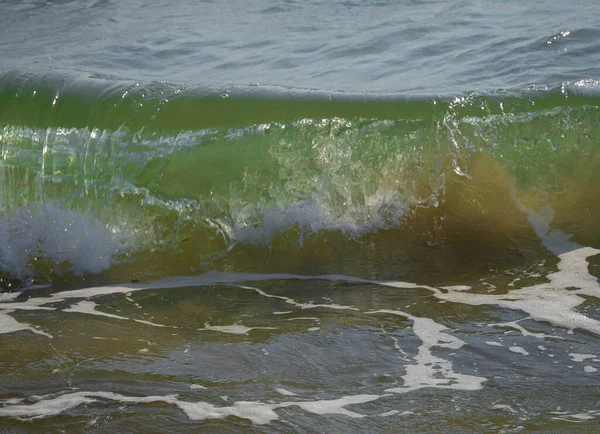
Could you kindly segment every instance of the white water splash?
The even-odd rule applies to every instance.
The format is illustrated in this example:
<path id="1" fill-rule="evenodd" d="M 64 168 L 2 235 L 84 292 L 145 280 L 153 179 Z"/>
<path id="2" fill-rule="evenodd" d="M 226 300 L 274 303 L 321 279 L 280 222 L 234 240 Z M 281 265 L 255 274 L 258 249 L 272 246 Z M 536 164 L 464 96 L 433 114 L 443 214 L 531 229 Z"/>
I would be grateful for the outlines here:
<path id="1" fill-rule="evenodd" d="M 364 201 L 352 204 L 349 198 L 341 211 L 328 202 L 322 195 L 316 194 L 309 200 L 300 201 L 284 206 L 277 205 L 268 207 L 246 205 L 234 211 L 232 217 L 234 222 L 228 225 L 228 234 L 233 243 L 261 245 L 269 245 L 274 238 L 279 234 L 295 229 L 299 231 L 298 241 L 302 243 L 304 237 L 323 231 L 340 232 L 353 237 L 359 237 L 367 233 L 399 226 L 406 207 L 402 196 L 394 189 L 387 190 L 380 187 L 377 191 L 364 197 Z"/>
<path id="2" fill-rule="evenodd" d="M 37 261 L 49 261 L 57 266 L 67 264 L 73 274 L 78 275 L 89 273 L 97 273 L 107 269 L 111 266 L 114 256 L 124 253 L 130 247 L 127 235 L 115 229 L 108 228 L 98 220 L 79 212 L 60 209 L 50 203 L 32 203 L 25 207 L 14 208 L 4 213 L 0 222 L 0 267 L 18 278 L 24 278 L 34 274 L 34 268 Z"/>

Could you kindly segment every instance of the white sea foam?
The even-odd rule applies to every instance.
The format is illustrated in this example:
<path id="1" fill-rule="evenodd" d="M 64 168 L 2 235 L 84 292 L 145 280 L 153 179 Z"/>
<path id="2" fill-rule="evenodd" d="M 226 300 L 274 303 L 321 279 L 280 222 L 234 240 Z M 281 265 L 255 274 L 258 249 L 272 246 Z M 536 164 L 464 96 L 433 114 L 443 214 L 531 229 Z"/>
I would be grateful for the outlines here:
<path id="1" fill-rule="evenodd" d="M 29 324 L 19 322 L 8 314 L 14 312 L 11 310 L 0 310 L 0 334 L 12 333 L 14 332 L 27 330 L 28 331 L 45 336 L 52 339 L 52 335 L 42 331 L 35 328 Z"/>
<path id="2" fill-rule="evenodd" d="M 380 417 L 386 417 L 395 415 L 401 413 L 397 410 L 390 410 L 390 411 L 382 413 L 379 414 Z"/>
<path id="3" fill-rule="evenodd" d="M 386 395 L 352 395 L 330 400 L 284 402 L 272 404 L 249 401 L 242 401 L 234 402 L 231 406 L 219 407 L 206 402 L 192 402 L 179 400 L 176 395 L 136 397 L 127 396 L 111 392 L 90 392 L 80 391 L 56 396 L 45 396 L 31 404 L 22 404 L 22 400 L 11 399 L 0 402 L 0 417 L 11 417 L 25 420 L 29 420 L 54 416 L 79 406 L 94 403 L 101 399 L 115 401 L 122 403 L 143 404 L 160 402 L 177 406 L 192 420 L 221 419 L 231 416 L 249 420 L 256 424 L 266 424 L 278 419 L 275 409 L 296 406 L 307 412 L 321 415 L 328 414 L 340 414 L 355 418 L 365 417 L 365 415 L 348 410 L 346 406 L 374 401 Z"/>
<path id="4" fill-rule="evenodd" d="M 382 413 L 381 412 L 378 416 L 383 417 L 394 416 L 392 415 L 407 416 L 412 415 L 415 413 L 414 412 L 407 410 L 401 412 L 398 410 L 390 410 L 390 411 Z"/>
<path id="5" fill-rule="evenodd" d="M 97 303 L 87 300 L 83 300 L 67 308 L 63 309 L 63 312 L 69 312 L 86 314 L 91 315 L 102 316 L 115 319 L 127 320 L 129 318 L 113 314 L 102 312 L 95 309 Z"/>
<path id="6" fill-rule="evenodd" d="M 94 395 L 90 396 L 82 392 L 78 392 L 70 394 L 66 394 L 53 398 L 40 400 L 31 404 L 19 404 L 5 403 L 0 409 L 0 416 L 7 417 L 11 417 L 23 419 L 34 419 L 54 416 L 83 404 L 87 404 L 95 402 Z"/>
<path id="7" fill-rule="evenodd" d="M 69 307 L 62 310 L 63 312 L 78 313 L 90 315 L 101 316 L 114 319 L 125 320 L 132 320 L 130 318 L 118 315 L 108 313 L 100 311 L 96 309 L 97 303 L 87 300 L 83 300 L 74 304 Z M 165 325 L 161 324 L 154 323 L 146 320 L 137 319 L 133 319 L 133 321 L 147 325 L 155 327 L 166 327 Z M 170 326 L 174 328 L 178 327 Z"/>
<path id="8" fill-rule="evenodd" d="M 559 337 L 542 333 L 534 333 L 529 331 L 519 324 L 517 323 L 532 318 L 524 318 L 517 320 L 508 322 L 498 323 L 493 323 L 488 326 L 495 327 L 507 327 L 515 329 L 520 332 L 524 336 L 531 336 L 540 339 L 550 338 L 559 339 L 563 339 Z"/>
<path id="9" fill-rule="evenodd" d="M 502 347 L 504 346 L 500 343 L 493 341 L 486 341 L 485 343 L 490 346 L 495 346 Z"/>
<path id="10" fill-rule="evenodd" d="M 234 243 L 239 243 L 261 245 L 268 245 L 277 234 L 294 229 L 299 230 L 299 241 L 302 242 L 303 237 L 323 231 L 341 232 L 348 235 L 357 237 L 367 233 L 398 226 L 405 210 L 405 204 L 403 199 L 396 189 L 385 189 L 381 188 L 371 194 L 366 194 L 363 201 L 353 204 L 349 198 L 341 209 L 337 209 L 320 194 L 314 194 L 311 199 L 300 201 L 283 206 L 276 205 L 265 208 L 261 206 L 250 207 L 246 205 L 234 211 L 233 216 L 234 221 L 229 230 L 229 236 Z"/>
<path id="11" fill-rule="evenodd" d="M 239 285 L 232 285 L 240 288 L 252 290 L 256 292 L 260 295 L 269 298 L 273 298 L 283 300 L 287 303 L 295 306 L 301 309 L 308 309 L 323 308 L 341 310 L 353 310 L 357 311 L 358 309 L 351 306 L 340 305 L 334 303 L 320 304 L 316 304 L 312 302 L 305 303 L 301 303 L 295 300 L 288 297 L 268 294 L 260 289 L 254 287 Z M 309 317 L 309 319 L 316 319 L 313 317 Z"/>
<path id="12" fill-rule="evenodd" d="M 569 422 L 573 422 L 578 423 L 585 422 L 596 419 L 596 418 L 600 417 L 600 410 L 589 410 L 591 411 L 586 411 L 578 413 L 570 413 L 562 411 L 556 411 L 551 413 L 557 415 L 551 419 L 561 420 Z"/>
<path id="13" fill-rule="evenodd" d="M 107 227 L 97 219 L 76 211 L 61 209 L 50 203 L 32 203 L 27 206 L 14 208 L 4 213 L 0 222 L 0 267 L 20 279 L 34 274 L 33 268 L 36 262 L 45 260 L 57 265 L 69 264 L 70 271 L 77 275 L 88 273 L 97 273 L 109 268 L 115 255 L 125 252 L 129 247 L 128 236 L 116 229 Z"/>
<path id="14" fill-rule="evenodd" d="M 572 330 L 580 328 L 600 335 L 600 322 L 574 310 L 586 300 L 581 295 L 600 297 L 600 285 L 595 277 L 590 275 L 587 269 L 587 258 L 600 253 L 600 250 L 581 246 L 568 241 L 568 235 L 558 231 L 549 231 L 547 222 L 542 215 L 530 212 L 530 220 L 544 246 L 559 256 L 558 271 L 547 276 L 550 282 L 511 290 L 506 294 L 499 295 L 489 294 L 476 294 L 466 291 L 464 286 L 456 287 L 448 287 L 443 291 L 434 287 L 407 282 L 392 281 L 382 282 L 341 275 L 306 276 L 302 275 L 280 274 L 225 273 L 211 272 L 196 276 L 173 277 L 145 284 L 130 284 L 119 286 L 94 287 L 71 291 L 63 291 L 46 298 L 33 298 L 24 303 L 11 303 L 9 297 L 5 296 L 4 310 L 8 310 L 41 308 L 46 304 L 77 298 L 88 299 L 95 296 L 121 293 L 125 294 L 142 290 L 171 288 L 220 284 L 235 284 L 239 282 L 264 281 L 285 279 L 346 281 L 378 284 L 402 289 L 409 288 L 420 288 L 431 291 L 434 296 L 444 301 L 474 305 L 496 305 L 510 309 L 525 311 L 536 321 L 543 321 Z M 302 309 L 320 308 L 358 310 L 354 307 L 332 304 L 301 303 L 288 297 L 272 295 L 254 287 L 237 285 L 241 288 L 253 290 L 262 296 L 278 299 Z M 549 337 L 548 335 L 531 333 L 515 322 L 505 324 L 517 329 L 523 333 L 541 338 Z M 29 325 L 25 325 L 19 329 L 28 329 Z M 87 313 L 93 313 L 90 309 L 85 308 Z M 567 291 L 566 287 L 578 289 Z M 18 330 L 12 325 L 10 330 Z M 80 304 L 78 310 L 85 306 Z"/>
<path id="15" fill-rule="evenodd" d="M 77 313 L 107 317 L 122 320 L 129 320 L 129 318 L 118 315 L 97 311 L 95 302 L 88 300 L 93 297 L 104 296 L 112 294 L 129 294 L 137 291 L 155 289 L 178 288 L 193 286 L 205 286 L 219 284 L 234 284 L 234 282 L 262 281 L 284 279 L 300 279 L 305 280 L 314 279 L 314 276 L 306 276 L 282 274 L 265 275 L 245 273 L 228 273 L 211 272 L 198 276 L 188 276 L 174 277 L 144 284 L 131 284 L 100 287 L 93 287 L 77 290 L 57 292 L 47 297 L 30 298 L 25 302 L 11 302 L 18 297 L 18 293 L 3 294 L 0 310 L 1 319 L 0 326 L 0 333 L 9 333 L 24 330 L 29 330 L 39 334 L 50 335 L 35 329 L 28 324 L 20 323 L 6 314 L 18 310 L 55 310 L 45 305 L 79 299 L 84 299 L 64 309 L 65 312 Z M 241 285 L 235 285 L 241 288 L 252 290 L 265 297 L 281 299 L 287 303 L 303 309 L 310 309 L 323 308 L 349 310 L 359 310 L 353 307 L 331 304 L 300 303 L 288 297 L 277 296 L 268 294 L 260 289 Z M 132 319 L 136 322 L 158 327 L 165 327 L 162 325 L 139 319 Z M 320 276 L 326 280 L 342 280 L 336 275 Z M 214 331 L 234 330 L 230 328 L 218 330 L 212 325 Z M 356 281 L 364 281 L 357 278 L 346 278 Z M 238 332 L 242 328 L 236 328 Z"/>
<path id="16" fill-rule="evenodd" d="M 510 352 L 521 354 L 527 356 L 530 354 L 523 348 L 519 346 L 512 346 L 508 348 Z"/>
<path id="17" fill-rule="evenodd" d="M 223 419 L 230 416 L 235 416 L 240 418 L 249 420 L 256 424 L 266 424 L 278 419 L 278 415 L 273 411 L 273 405 L 256 402 L 241 401 L 233 403 L 230 407 L 217 407 L 211 404 L 202 402 L 194 403 L 184 401 L 175 400 L 171 401 L 176 405 L 192 420 L 219 419 Z"/>
<path id="18" fill-rule="evenodd" d="M 204 330 L 215 331 L 223 333 L 236 334 L 245 335 L 249 332 L 253 330 L 274 330 L 277 328 L 271 327 L 247 327 L 239 322 L 231 325 L 219 326 L 212 326 L 208 323 L 204 323 L 204 328 L 198 329 L 199 330 Z"/>
<path id="19" fill-rule="evenodd" d="M 496 404 L 492 406 L 492 409 L 501 410 L 507 411 L 514 414 L 518 413 L 514 408 L 509 405 L 501 404 Z"/>
<path id="20" fill-rule="evenodd" d="M 495 305 L 509 309 L 527 312 L 532 319 L 568 329 L 568 330 L 581 329 L 600 335 L 600 322 L 579 312 L 575 308 L 585 302 L 584 296 L 600 297 L 600 285 L 597 279 L 589 273 L 587 259 L 600 253 L 599 249 L 584 247 L 569 241 L 570 235 L 549 228 L 549 221 L 552 217 L 551 211 L 545 210 L 542 214 L 526 209 L 530 222 L 545 248 L 559 257 L 558 271 L 545 276 L 550 282 L 510 290 L 507 294 L 500 295 L 471 293 L 461 288 L 446 287 L 444 292 L 435 287 L 421 286 L 432 292 L 434 296 L 442 300 L 470 305 Z M 541 338 L 550 336 L 527 332 L 523 327 L 513 322 L 509 325 L 526 334 Z M 401 288 L 406 287 L 406 282 L 379 282 L 384 285 Z M 572 290 L 566 288 L 577 288 Z"/>
<path id="21" fill-rule="evenodd" d="M 568 353 L 569 357 L 571 357 L 572 361 L 577 362 L 582 362 L 586 360 L 587 359 L 592 359 L 597 356 L 590 354 L 586 354 L 572 353 Z"/>
<path id="22" fill-rule="evenodd" d="M 273 405 L 264 404 L 256 402 L 237 402 L 228 407 L 218 407 L 208 403 L 180 401 L 175 395 L 159 396 L 132 397 L 110 392 L 75 392 L 52 397 L 46 397 L 32 404 L 18 404 L 8 405 L 4 401 L 4 406 L 0 408 L 0 416 L 11 417 L 28 420 L 54 416 L 81 405 L 90 404 L 102 399 L 135 404 L 161 402 L 178 406 L 191 420 L 220 419 L 230 416 L 235 416 L 246 419 L 258 424 L 268 423 L 278 418 L 273 409 Z"/>
<path id="23" fill-rule="evenodd" d="M 393 310 L 376 310 L 369 314 L 386 313 L 405 317 L 413 321 L 413 331 L 422 342 L 418 349 L 418 353 L 415 357 L 416 364 L 406 365 L 406 373 L 403 377 L 404 383 L 402 387 L 386 389 L 386 392 L 405 393 L 422 388 L 429 387 L 446 388 L 460 390 L 480 390 L 486 378 L 457 373 L 453 370 L 451 362 L 433 355 L 430 349 L 435 346 L 444 348 L 457 349 L 461 348 L 465 342 L 451 335 L 442 332 L 448 328 L 428 318 L 417 317 L 401 311 Z"/>
<path id="24" fill-rule="evenodd" d="M 340 398 L 328 400 L 304 401 L 292 402 L 277 404 L 276 408 L 292 406 L 296 406 L 307 412 L 320 415 L 329 414 L 339 414 L 355 418 L 361 418 L 366 416 L 349 410 L 344 407 L 353 404 L 359 404 L 374 401 L 386 395 L 351 395 Z"/>
<path id="25" fill-rule="evenodd" d="M 282 388 L 275 388 L 275 391 L 282 395 L 287 396 L 296 396 L 297 394 L 295 393 Z"/>

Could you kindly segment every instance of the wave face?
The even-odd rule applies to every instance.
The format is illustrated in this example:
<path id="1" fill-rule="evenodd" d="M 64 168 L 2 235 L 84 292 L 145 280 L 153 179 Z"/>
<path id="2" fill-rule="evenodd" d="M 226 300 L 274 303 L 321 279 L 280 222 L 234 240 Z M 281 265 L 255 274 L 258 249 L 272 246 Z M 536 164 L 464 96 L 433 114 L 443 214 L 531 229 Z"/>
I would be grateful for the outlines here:
<path id="1" fill-rule="evenodd" d="M 385 246 L 391 242 L 413 251 L 423 246 L 451 246 L 477 244 L 489 254 L 519 238 L 534 236 L 519 206 L 552 207 L 557 226 L 580 237 L 586 245 L 599 242 L 596 229 L 598 194 L 594 186 L 599 176 L 598 83 L 586 80 L 550 88 L 539 87 L 447 98 L 408 98 L 397 95 L 363 95 L 280 92 L 272 89 L 184 90 L 165 84 L 143 86 L 49 76 L 37 79 L 7 73 L 0 81 L 0 206 L 4 239 L 14 240 L 0 251 L 0 263 L 6 274 L 18 278 L 53 274 L 59 269 L 77 275 L 105 270 L 113 264 L 166 251 L 179 252 L 185 265 L 210 262 L 251 246 L 271 253 L 370 245 Z"/>

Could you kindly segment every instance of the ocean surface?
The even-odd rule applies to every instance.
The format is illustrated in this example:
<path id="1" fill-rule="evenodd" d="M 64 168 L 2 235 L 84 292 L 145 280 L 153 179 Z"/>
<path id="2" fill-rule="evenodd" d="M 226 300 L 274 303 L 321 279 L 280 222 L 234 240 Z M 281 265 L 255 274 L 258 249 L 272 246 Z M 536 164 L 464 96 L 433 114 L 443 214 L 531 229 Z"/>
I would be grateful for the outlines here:
<path id="1" fill-rule="evenodd" d="M 589 1 L 281 1 L 0 1 L 0 432 L 141 432 L 366 433 L 389 432 L 502 433 L 519 432 L 596 433 L 600 420 L 600 3 Z"/>

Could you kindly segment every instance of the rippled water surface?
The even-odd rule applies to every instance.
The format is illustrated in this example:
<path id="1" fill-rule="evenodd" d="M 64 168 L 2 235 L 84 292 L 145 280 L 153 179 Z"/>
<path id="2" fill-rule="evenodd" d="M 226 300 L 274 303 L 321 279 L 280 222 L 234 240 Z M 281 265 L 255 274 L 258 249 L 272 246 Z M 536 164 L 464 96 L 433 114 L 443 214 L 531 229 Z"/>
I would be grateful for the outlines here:
<path id="1" fill-rule="evenodd" d="M 561 1 L 508 2 L 482 1 L 307 1 L 277 0 L 214 2 L 127 1 L 5 1 L 1 3 L 0 25 L 3 43 L 1 68 L 35 72 L 60 69 L 92 74 L 107 78 L 116 77 L 142 81 L 159 80 L 189 84 L 262 84 L 326 90 L 435 93 L 493 90 L 532 84 L 549 84 L 597 76 L 600 53 L 597 42 L 600 36 L 597 21 L 600 6 L 594 1 L 565 2 Z"/>

